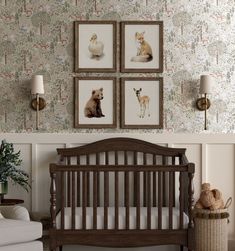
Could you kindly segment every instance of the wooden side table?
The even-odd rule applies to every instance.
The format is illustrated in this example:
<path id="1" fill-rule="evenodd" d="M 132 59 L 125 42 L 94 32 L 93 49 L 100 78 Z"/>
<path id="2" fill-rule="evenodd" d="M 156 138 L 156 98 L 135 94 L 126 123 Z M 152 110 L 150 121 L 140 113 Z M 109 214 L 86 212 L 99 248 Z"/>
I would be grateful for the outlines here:
<path id="1" fill-rule="evenodd" d="M 12 206 L 17 204 L 21 204 L 24 203 L 24 200 L 16 199 L 2 199 L 0 202 L 0 206 Z"/>

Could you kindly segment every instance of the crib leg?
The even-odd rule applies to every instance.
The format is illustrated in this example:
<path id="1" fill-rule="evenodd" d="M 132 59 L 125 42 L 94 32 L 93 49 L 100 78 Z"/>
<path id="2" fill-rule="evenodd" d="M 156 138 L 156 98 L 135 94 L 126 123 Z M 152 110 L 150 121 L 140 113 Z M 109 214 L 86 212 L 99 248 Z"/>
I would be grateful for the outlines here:
<path id="1" fill-rule="evenodd" d="M 60 246 L 59 249 L 59 251 L 63 251 L 63 246 Z"/>
<path id="2" fill-rule="evenodd" d="M 51 241 L 50 240 L 50 245 L 49 250 L 52 251 L 58 251 L 58 249 L 58 248 L 57 247 L 59 246 L 57 246 L 55 242 Z M 59 249 L 60 250 L 61 250 L 63 249 Z M 61 245 L 61 247 L 62 247 L 62 246 Z"/>
<path id="3" fill-rule="evenodd" d="M 180 247 L 180 251 L 184 251 L 184 246 L 182 244 Z"/>
<path id="4" fill-rule="evenodd" d="M 57 251 L 57 247 L 54 245 L 52 244 L 54 243 L 50 243 L 50 247 L 49 250 L 52 251 Z"/>

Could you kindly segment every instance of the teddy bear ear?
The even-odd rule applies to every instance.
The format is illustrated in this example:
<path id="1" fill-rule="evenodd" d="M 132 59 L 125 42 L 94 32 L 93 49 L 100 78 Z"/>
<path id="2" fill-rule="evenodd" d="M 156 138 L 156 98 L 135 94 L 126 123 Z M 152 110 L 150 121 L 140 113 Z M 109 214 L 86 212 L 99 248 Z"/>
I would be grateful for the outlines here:
<path id="1" fill-rule="evenodd" d="M 92 95 L 95 94 L 95 90 L 92 90 Z"/>
<path id="2" fill-rule="evenodd" d="M 210 183 L 203 183 L 202 186 L 202 190 L 210 190 Z"/>
<path id="3" fill-rule="evenodd" d="M 213 196 L 214 196 L 216 200 L 220 199 L 222 195 L 220 191 L 218 189 L 214 189 L 212 190 Z"/>
<path id="4" fill-rule="evenodd" d="M 101 86 L 100 91 L 103 91 L 103 88 Z"/>

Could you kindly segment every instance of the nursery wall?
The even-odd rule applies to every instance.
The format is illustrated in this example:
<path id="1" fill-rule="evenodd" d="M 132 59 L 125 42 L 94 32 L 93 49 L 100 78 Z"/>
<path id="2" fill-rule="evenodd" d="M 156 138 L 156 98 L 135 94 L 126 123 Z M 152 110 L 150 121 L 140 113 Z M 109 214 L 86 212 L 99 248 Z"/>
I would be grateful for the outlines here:
<path id="1" fill-rule="evenodd" d="M 32 191 L 27 195 L 16 187 L 12 187 L 8 197 L 24 198 L 25 204 L 30 210 L 43 212 L 48 210 L 49 179 L 48 164 L 56 160 L 56 147 L 79 145 L 107 137 L 121 136 L 134 137 L 173 147 L 187 147 L 189 160 L 196 162 L 195 190 L 197 198 L 201 182 L 208 181 L 219 187 L 224 193 L 225 197 L 231 196 L 235 197 L 234 176 L 235 150 L 235 134 L 224 135 L 223 133 L 235 133 L 235 90 L 234 86 L 235 42 L 235 13 L 234 0 L 102 0 L 0 0 L 0 139 L 5 138 L 9 141 L 15 143 L 16 148 L 21 150 L 24 169 L 30 172 L 32 177 Z M 81 74 L 93 76 L 164 76 L 164 130 L 127 130 L 119 129 L 119 123 L 117 129 L 74 129 L 73 77 L 79 76 L 73 72 L 73 23 L 76 20 L 164 20 L 164 72 L 160 74 L 122 74 L 118 72 L 114 74 Z M 45 98 L 48 106 L 40 113 L 41 119 L 39 134 L 21 134 L 25 132 L 35 132 L 35 112 L 30 109 L 30 94 L 29 81 L 34 74 L 43 74 L 45 79 Z M 198 97 L 199 78 L 202 73 L 210 73 L 216 80 L 210 97 L 212 105 L 208 112 L 209 126 L 208 134 L 199 134 L 203 129 L 203 113 L 195 110 L 195 101 Z M 232 216 L 229 227 L 229 240 L 235 240 L 234 210 L 234 202 L 231 208 Z M 230 250 L 235 250 L 235 241 L 230 244 Z M 119 112 L 119 99 L 117 105 Z M 64 134 L 52 134 L 58 132 Z M 189 133 L 181 135 L 182 132 Z"/>
<path id="2" fill-rule="evenodd" d="M 164 130 L 176 132 L 200 132 L 203 128 L 203 113 L 196 110 L 194 104 L 198 94 L 198 81 L 200 74 L 208 72 L 215 78 L 216 82 L 211 96 L 212 106 L 209 112 L 209 124 L 210 132 L 234 132 L 235 112 L 234 66 L 235 60 L 235 52 L 234 48 L 235 32 L 234 1 L 206 0 L 107 0 L 0 0 L 0 88 L 1 92 L 0 101 L 0 132 L 30 132 L 35 130 L 35 112 L 30 109 L 29 105 L 30 99 L 29 80 L 33 74 L 43 74 L 45 78 L 47 107 L 41 113 L 41 132 L 92 132 L 96 130 L 73 130 L 73 77 L 77 75 L 73 73 L 73 20 L 164 20 L 164 74 L 158 74 L 164 76 Z M 117 73 L 115 74 L 98 74 L 100 75 L 125 76 L 130 75 Z M 124 130 L 116 129 L 110 130 L 105 132 L 124 132 Z"/>

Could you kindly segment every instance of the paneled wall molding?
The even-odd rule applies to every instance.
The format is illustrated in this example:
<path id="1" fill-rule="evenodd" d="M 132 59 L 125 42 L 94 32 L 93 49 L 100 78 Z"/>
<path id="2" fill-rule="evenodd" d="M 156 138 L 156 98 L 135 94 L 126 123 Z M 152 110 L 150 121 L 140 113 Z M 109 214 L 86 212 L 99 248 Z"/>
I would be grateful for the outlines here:
<path id="1" fill-rule="evenodd" d="M 6 139 L 14 143 L 43 143 L 80 143 L 88 143 L 93 141 L 107 138 L 112 137 L 129 137 L 147 140 L 151 142 L 159 143 L 163 142 L 163 143 L 167 142 L 169 144 L 179 143 L 202 144 L 222 144 L 235 143 L 235 134 L 209 134 L 205 133 L 197 134 L 189 134 L 167 133 L 163 133 L 159 134 L 155 133 L 146 133 L 141 132 L 141 134 L 137 133 L 102 133 L 96 132 L 94 133 L 0 133 L 0 139 Z"/>
<path id="2" fill-rule="evenodd" d="M 222 190 L 225 200 L 230 196 L 235 197 L 235 134 L 184 134 L 164 133 L 160 134 L 152 133 L 141 133 L 141 134 L 133 133 L 91 133 L 87 134 L 83 133 L 68 133 L 64 134 L 60 133 L 34 133 L 30 134 L 18 133 L 12 133 L 0 134 L 0 139 L 5 139 L 9 142 L 14 143 L 16 149 L 21 151 L 21 155 L 23 159 L 23 168 L 27 171 L 31 173 L 32 183 L 31 193 L 28 194 L 15 186 L 11 187 L 8 197 L 21 198 L 25 200 L 25 206 L 33 211 L 44 212 L 49 212 L 49 189 L 50 185 L 49 168 L 49 163 L 58 161 L 56 152 L 56 148 L 61 147 L 73 147 L 93 142 L 99 140 L 112 137 L 129 137 L 136 138 L 170 147 L 186 148 L 188 160 L 196 164 L 196 170 L 194 182 L 195 188 L 195 199 L 199 197 L 201 182 L 210 182 L 213 186 Z M 233 203 L 230 209 L 229 240 L 235 240 L 235 227 L 234 214 L 235 204 Z"/>

